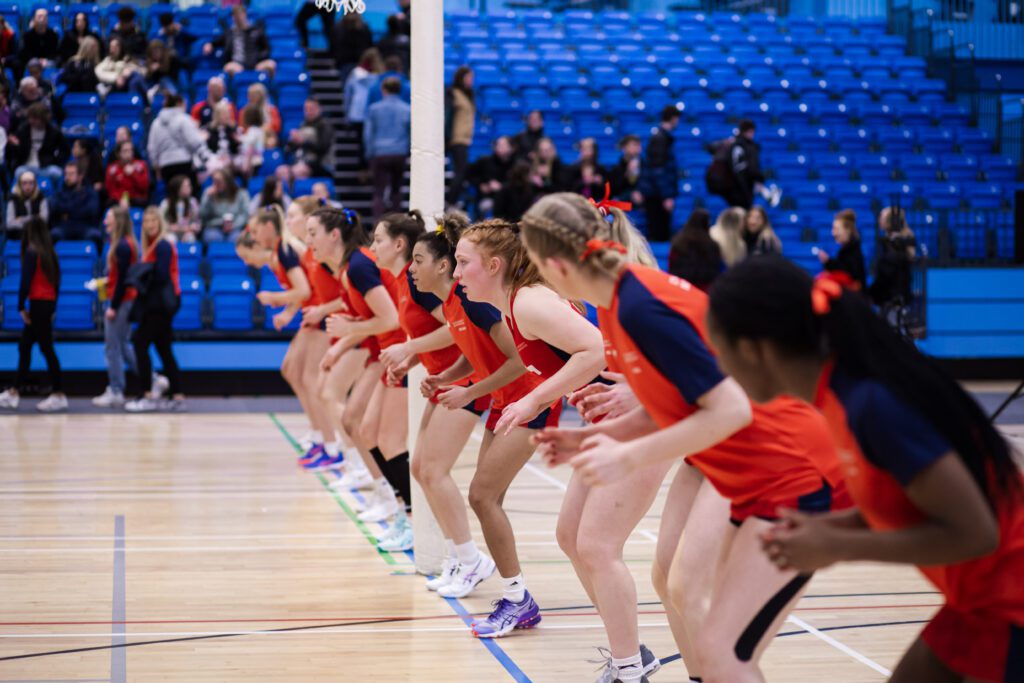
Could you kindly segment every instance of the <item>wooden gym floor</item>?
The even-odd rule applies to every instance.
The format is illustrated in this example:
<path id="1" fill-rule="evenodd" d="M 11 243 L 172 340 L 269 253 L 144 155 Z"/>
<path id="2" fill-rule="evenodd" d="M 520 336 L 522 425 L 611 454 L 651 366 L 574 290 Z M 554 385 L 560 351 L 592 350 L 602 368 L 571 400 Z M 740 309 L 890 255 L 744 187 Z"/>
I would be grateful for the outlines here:
<path id="1" fill-rule="evenodd" d="M 304 426 L 299 414 L 244 414 L 0 416 L 0 682 L 247 681 L 591 681 L 596 678 L 595 647 L 606 643 L 598 619 L 554 539 L 554 525 L 568 471 L 530 464 L 515 481 L 507 499 L 529 587 L 544 611 L 540 627 L 492 643 L 473 638 L 464 623 L 469 614 L 486 613 L 501 587 L 493 578 L 468 599 L 447 602 L 426 591 L 408 556 L 379 554 L 366 539 L 381 527 L 358 524 L 353 517 L 354 494 L 333 495 L 324 486 L 333 478 L 298 471 L 292 439 Z M 770 681 L 880 682 L 942 600 L 912 569 L 852 564 L 820 573 L 762 662 Z M 626 555 L 638 586 L 643 641 L 663 660 L 677 653 L 649 578 L 661 499 L 627 545 Z M 456 478 L 463 487 L 470 480 L 478 441 L 473 440 L 457 465 Z M 670 660 L 654 681 L 683 681 L 683 665 Z"/>

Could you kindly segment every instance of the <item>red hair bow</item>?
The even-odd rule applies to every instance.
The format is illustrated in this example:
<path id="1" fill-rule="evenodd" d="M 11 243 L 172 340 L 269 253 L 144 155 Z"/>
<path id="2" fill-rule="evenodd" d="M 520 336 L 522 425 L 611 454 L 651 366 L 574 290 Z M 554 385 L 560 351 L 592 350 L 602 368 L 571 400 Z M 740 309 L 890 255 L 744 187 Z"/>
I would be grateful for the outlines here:
<path id="1" fill-rule="evenodd" d="M 832 271 L 819 274 L 812 285 L 811 298 L 813 312 L 817 315 L 825 315 L 830 312 L 832 302 L 840 298 L 844 290 L 853 290 L 857 289 L 857 284 L 848 273 L 841 271 Z"/>
<path id="2" fill-rule="evenodd" d="M 599 202 L 595 202 L 592 197 L 587 200 L 600 211 L 602 215 L 607 216 L 610 208 L 617 208 L 624 211 L 630 211 L 633 207 L 631 202 L 624 202 L 610 199 L 610 182 L 605 182 L 605 197 Z"/>
<path id="3" fill-rule="evenodd" d="M 612 250 L 622 254 L 626 254 L 627 250 L 625 246 L 620 243 L 613 240 L 603 240 L 594 238 L 589 240 L 586 244 L 586 248 L 581 255 L 579 260 L 583 262 L 593 254 L 601 250 L 606 249 Z"/>

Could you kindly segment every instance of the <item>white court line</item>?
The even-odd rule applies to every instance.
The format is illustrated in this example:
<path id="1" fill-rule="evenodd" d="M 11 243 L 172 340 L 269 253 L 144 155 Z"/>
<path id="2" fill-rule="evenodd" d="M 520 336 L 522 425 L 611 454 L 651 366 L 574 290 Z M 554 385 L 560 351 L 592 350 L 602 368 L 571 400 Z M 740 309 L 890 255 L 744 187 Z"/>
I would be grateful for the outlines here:
<path id="1" fill-rule="evenodd" d="M 133 536 L 133 541 L 150 540 L 168 541 L 185 540 L 197 541 L 208 540 L 213 540 L 306 539 L 331 539 L 340 540 L 365 539 L 365 535 L 361 533 L 340 533 L 306 534 L 251 534 L 229 535 L 147 535 Z M 41 542 L 72 541 L 113 541 L 113 536 L 93 535 L 74 536 L 70 535 L 55 535 L 53 536 L 0 536 L 0 543 L 7 542 L 24 542 L 28 543 Z M 550 536 L 550 531 L 531 530 L 527 531 L 517 532 L 516 536 Z"/>
<path id="2" fill-rule="evenodd" d="M 798 617 L 791 615 L 787 619 L 787 621 L 799 627 L 840 651 L 871 668 L 877 672 L 887 677 L 892 675 L 891 671 L 884 667 L 850 647 L 836 640 L 830 636 L 815 628 Z"/>
<path id="3" fill-rule="evenodd" d="M 287 550 L 296 551 L 314 551 L 348 549 L 362 549 L 368 546 L 367 542 L 361 543 L 343 543 L 320 545 L 306 545 L 302 544 L 286 545 L 210 546 L 150 546 L 126 547 L 123 551 L 134 554 L 147 553 L 172 553 L 179 552 L 196 553 L 209 552 L 213 553 L 226 552 L 261 552 Z M 50 553 L 98 553 L 109 552 L 110 548 L 92 547 L 83 548 L 77 547 L 0 548 L 0 554 L 9 553 L 41 554 Z M 517 543 L 517 547 L 552 547 L 558 545 L 557 541 L 525 541 Z M 648 543 L 653 541 L 629 541 L 633 543 Z M 549 531 L 546 535 L 551 536 Z"/>
<path id="4" fill-rule="evenodd" d="M 255 492 L 251 493 L 237 492 L 226 493 L 214 491 L 206 493 L 195 492 L 179 493 L 173 491 L 146 493 L 93 493 L 83 492 L 73 495 L 63 491 L 54 491 L 45 493 L 29 494 L 1 492 L 3 501 L 48 501 L 55 497 L 63 501 L 68 500 L 81 500 L 85 501 L 102 500 L 137 500 L 184 499 L 233 498 L 285 499 L 314 499 L 309 491 L 281 492 Z"/>
<path id="5" fill-rule="evenodd" d="M 529 462 L 524 467 L 539 478 L 555 486 L 563 491 L 567 491 L 567 485 L 558 479 L 552 476 L 539 467 Z"/>
<path id="6" fill-rule="evenodd" d="M 647 530 L 639 530 L 638 533 L 639 533 L 651 541 L 657 543 L 658 539 L 657 535 Z"/>

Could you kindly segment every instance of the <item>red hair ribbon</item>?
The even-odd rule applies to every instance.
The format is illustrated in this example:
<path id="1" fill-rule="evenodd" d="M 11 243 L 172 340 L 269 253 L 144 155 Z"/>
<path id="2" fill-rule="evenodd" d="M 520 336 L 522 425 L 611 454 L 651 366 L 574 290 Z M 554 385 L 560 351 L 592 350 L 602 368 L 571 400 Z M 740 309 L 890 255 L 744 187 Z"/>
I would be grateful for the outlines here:
<path id="1" fill-rule="evenodd" d="M 605 194 L 603 199 L 599 202 L 595 202 L 592 197 L 587 200 L 598 209 L 602 215 L 607 216 L 610 208 L 617 208 L 626 211 L 630 211 L 633 207 L 631 202 L 624 202 L 610 199 L 610 182 L 605 182 Z"/>
<path id="2" fill-rule="evenodd" d="M 613 240 L 603 240 L 594 238 L 587 241 L 586 248 L 579 259 L 582 262 L 586 260 L 593 254 L 601 250 L 606 249 L 612 250 L 622 254 L 626 254 L 627 250 L 625 246 Z"/>
<path id="3" fill-rule="evenodd" d="M 819 274 L 812 285 L 811 298 L 813 312 L 817 315 L 827 315 L 830 311 L 832 302 L 840 298 L 844 290 L 857 290 L 857 284 L 848 273 L 841 271 L 832 271 Z"/>

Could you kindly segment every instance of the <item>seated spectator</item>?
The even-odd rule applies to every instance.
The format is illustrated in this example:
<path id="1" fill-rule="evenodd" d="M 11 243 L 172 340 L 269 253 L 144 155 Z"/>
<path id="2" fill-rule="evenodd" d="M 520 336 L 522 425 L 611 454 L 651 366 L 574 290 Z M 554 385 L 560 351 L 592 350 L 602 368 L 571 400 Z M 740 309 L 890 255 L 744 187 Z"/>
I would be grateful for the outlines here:
<path id="1" fill-rule="evenodd" d="M 134 154 L 136 158 L 142 158 L 142 155 L 137 145 L 135 145 L 132 130 L 127 126 L 119 126 L 115 131 L 115 135 L 113 141 L 108 141 L 107 153 L 106 154 L 105 164 L 108 165 L 115 162 L 117 158 L 116 151 L 121 142 L 132 142 Z"/>
<path id="2" fill-rule="evenodd" d="M 250 198 L 246 190 L 238 187 L 232 173 L 224 168 L 212 172 L 213 185 L 204 192 L 200 205 L 200 218 L 202 226 L 202 236 L 205 243 L 228 240 L 234 242 L 248 220 L 248 213 Z"/>
<path id="3" fill-rule="evenodd" d="M 10 163 L 16 168 L 15 176 L 20 178 L 23 171 L 30 170 L 49 179 L 55 188 L 63 176 L 62 168 L 70 153 L 68 144 L 63 134 L 50 120 L 50 112 L 43 103 L 35 103 L 26 110 L 26 119 L 8 139 L 8 154 Z"/>
<path id="4" fill-rule="evenodd" d="M 387 23 L 387 32 L 378 42 L 377 46 L 383 58 L 395 57 L 400 60 L 404 71 L 408 71 L 410 63 L 410 33 L 406 28 L 407 24 L 401 19 L 402 15 L 395 15 L 388 16 Z"/>
<path id="5" fill-rule="evenodd" d="M 90 240 L 102 247 L 103 233 L 99 227 L 100 211 L 98 194 L 82 177 L 76 163 L 72 161 L 64 166 L 64 186 L 54 195 L 51 212 L 51 234 L 54 241 L 67 240 Z"/>
<path id="6" fill-rule="evenodd" d="M 374 216 L 379 219 L 384 213 L 401 211 L 401 187 L 410 151 L 410 106 L 399 98 L 401 85 L 398 79 L 393 77 L 385 80 L 381 86 L 384 97 L 381 101 L 369 107 L 363 133 L 364 148 L 370 164 L 374 184 L 373 205 Z"/>
<path id="7" fill-rule="evenodd" d="M 270 57 L 270 47 L 262 25 L 249 23 L 246 7 L 237 3 L 232 9 L 232 25 L 223 34 L 204 46 L 204 54 L 211 55 L 215 47 L 224 47 L 224 72 L 232 76 L 244 70 L 253 70 L 266 71 L 272 78 L 276 69 L 276 64 Z"/>
<path id="8" fill-rule="evenodd" d="M 159 15 L 158 20 L 160 26 L 155 37 L 163 42 L 171 53 L 181 63 L 186 62 L 192 45 L 197 38 L 187 31 L 179 22 L 176 21 L 172 12 L 164 12 Z"/>
<path id="9" fill-rule="evenodd" d="M 384 72 L 377 75 L 375 81 L 369 85 L 367 100 L 367 107 L 371 106 L 382 99 L 380 85 L 388 78 L 394 77 L 398 79 L 401 86 L 399 94 L 402 100 L 407 103 L 411 103 L 411 85 L 406 71 L 403 69 L 401 60 L 394 56 L 384 59 Z"/>
<path id="10" fill-rule="evenodd" d="M 240 173 L 246 177 L 250 177 L 256 173 L 263 163 L 263 154 L 267 146 L 268 133 L 261 124 L 263 120 L 262 115 L 258 109 L 246 107 L 241 114 L 241 125 L 239 130 L 243 131 L 240 135 L 240 148 L 235 163 Z M 273 135 L 272 131 L 269 135 Z"/>
<path id="11" fill-rule="evenodd" d="M 530 164 L 525 160 L 520 159 L 515 162 L 502 187 L 495 196 L 494 207 L 494 216 L 513 222 L 518 222 L 525 213 L 541 195 L 531 177 L 532 171 Z"/>
<path id="12" fill-rule="evenodd" d="M 99 81 L 96 75 L 96 69 L 100 61 L 100 48 L 99 43 L 94 37 L 87 35 L 81 39 L 77 53 L 68 60 L 59 76 L 59 81 L 66 86 L 68 92 L 83 93 L 97 93 Z"/>
<path id="13" fill-rule="evenodd" d="M 104 97 L 110 92 L 133 92 L 142 96 L 146 96 L 146 91 L 144 78 L 145 70 L 132 56 L 125 52 L 121 40 L 115 37 L 108 42 L 108 55 L 96 66 L 96 76 L 100 84 L 99 91 Z"/>
<path id="14" fill-rule="evenodd" d="M 668 272 L 685 280 L 704 291 L 708 291 L 713 281 L 724 269 L 721 251 L 717 242 L 710 235 L 710 215 L 706 209 L 694 209 L 683 228 L 673 237 L 669 251 Z"/>
<path id="15" fill-rule="evenodd" d="M 322 116 L 320 105 L 314 98 L 308 98 L 304 105 L 304 119 L 300 127 L 290 131 L 286 149 L 294 158 L 295 163 L 291 166 L 281 166 L 278 170 L 278 177 L 290 184 L 293 179 L 331 175 L 329 168 L 334 135 L 333 128 Z"/>
<path id="16" fill-rule="evenodd" d="M 331 196 L 328 185 L 323 182 L 318 182 L 313 184 L 311 191 L 311 196 L 318 200 L 321 205 L 331 208 L 342 208 L 342 204 Z"/>
<path id="17" fill-rule="evenodd" d="M 228 101 L 231 107 L 233 119 L 235 116 L 235 108 L 225 96 L 226 89 L 224 81 L 221 77 L 216 76 L 210 78 L 207 84 L 207 94 L 206 98 L 196 103 L 191 110 L 191 116 L 199 126 L 204 126 L 208 124 L 212 118 L 213 114 L 213 109 L 220 101 Z"/>
<path id="18" fill-rule="evenodd" d="M 73 141 L 71 155 L 72 159 L 78 166 L 80 175 L 85 183 L 92 187 L 95 191 L 100 192 L 104 190 L 105 170 L 98 150 L 92 140 L 80 138 Z"/>
<path id="19" fill-rule="evenodd" d="M 118 204 L 126 210 L 129 206 L 143 208 L 148 205 L 150 186 L 150 181 L 148 168 L 145 162 L 136 158 L 133 144 L 124 140 L 115 147 L 116 161 L 108 166 L 106 176 L 107 206 Z"/>
<path id="20" fill-rule="evenodd" d="M 334 24 L 329 45 L 340 75 L 341 83 L 345 82 L 349 74 L 358 63 L 365 51 L 373 47 L 373 36 L 361 13 L 355 12 L 345 13 L 341 21 Z"/>
<path id="21" fill-rule="evenodd" d="M 31 59 L 26 66 L 26 76 L 34 79 L 38 85 L 42 95 L 43 99 L 50 103 L 51 109 L 55 101 L 53 84 L 43 75 L 43 65 L 41 60 L 35 59 Z"/>
<path id="22" fill-rule="evenodd" d="M 27 110 L 32 106 L 38 104 L 48 110 L 51 119 L 56 118 L 53 99 L 45 95 L 37 80 L 31 76 L 27 76 L 20 81 L 19 90 L 11 105 L 11 131 L 15 131 L 25 122 Z"/>
<path id="23" fill-rule="evenodd" d="M 66 64 L 79 54 L 85 38 L 92 38 L 97 43 L 96 63 L 98 63 L 101 57 L 99 50 L 102 41 L 99 35 L 92 31 L 89 25 L 88 17 L 84 12 L 79 12 L 75 14 L 72 26 L 64 35 L 60 42 L 59 53 L 61 63 Z"/>
<path id="24" fill-rule="evenodd" d="M 17 61 L 18 47 L 18 41 L 14 31 L 11 26 L 7 23 L 6 18 L 0 15 L 0 66 L 6 67 L 16 65 Z"/>
<path id="25" fill-rule="evenodd" d="M 8 90 L 6 87 L 0 86 L 0 126 L 5 132 L 10 130 L 12 127 L 12 116 L 11 109 L 8 98 Z"/>
<path id="26" fill-rule="evenodd" d="M 492 142 L 492 154 L 480 158 L 471 165 L 469 171 L 469 181 L 471 185 L 477 188 L 478 198 L 478 211 L 483 215 L 490 215 L 494 210 L 494 203 L 497 196 L 501 191 L 515 162 L 514 152 L 510 139 L 506 136 L 501 136 Z"/>
<path id="27" fill-rule="evenodd" d="M 177 241 L 186 243 L 194 242 L 198 239 L 201 228 L 199 203 L 195 197 L 191 181 L 186 175 L 176 175 L 167 183 L 166 194 L 159 207 L 160 214 L 170 232 Z"/>
<path id="28" fill-rule="evenodd" d="M 384 72 L 384 64 L 379 52 L 373 47 L 364 52 L 358 64 L 351 72 L 346 79 L 344 89 L 345 114 L 349 122 L 357 127 L 357 132 L 361 133 L 361 128 L 365 119 L 368 102 L 370 88 L 376 81 L 376 76 Z"/>
<path id="29" fill-rule="evenodd" d="M 569 191 L 591 198 L 600 199 L 604 197 L 604 187 L 606 180 L 606 172 L 598 162 L 598 150 L 596 141 L 593 137 L 580 140 L 579 147 L 579 156 L 577 162 L 570 166 L 566 171 L 565 183 Z"/>
<path id="30" fill-rule="evenodd" d="M 178 93 L 180 89 L 178 78 L 180 66 L 173 54 L 162 41 L 154 39 L 149 42 L 146 51 L 145 72 L 144 79 L 146 87 L 148 102 L 152 102 L 158 93 Z"/>
<path id="31" fill-rule="evenodd" d="M 240 146 L 240 138 L 232 114 L 231 108 L 229 103 L 222 101 L 215 107 L 213 120 L 203 129 L 207 136 L 206 143 L 212 155 L 222 167 L 233 169 L 235 157 L 239 154 Z"/>
<path id="32" fill-rule="evenodd" d="M 56 63 L 60 56 L 58 35 L 49 25 L 49 14 L 46 9 L 40 8 L 35 11 L 23 36 L 19 57 L 21 65 L 27 65 L 31 59 L 40 59 L 44 67 L 49 66 Z"/>
<path id="33" fill-rule="evenodd" d="M 39 218 L 47 223 L 49 216 L 49 206 L 37 183 L 36 176 L 32 171 L 23 171 L 17 178 L 17 184 L 10 194 L 7 204 L 6 219 L 7 239 L 20 239 L 25 223 L 32 218 Z"/>
<path id="34" fill-rule="evenodd" d="M 538 110 L 534 110 L 528 113 L 526 129 L 522 131 L 511 139 L 517 158 L 528 159 L 541 139 L 546 137 L 544 131 L 544 120 L 543 113 Z"/>
<path id="35" fill-rule="evenodd" d="M 184 110 L 184 101 L 180 95 L 172 94 L 166 97 L 163 108 L 151 125 L 147 147 L 148 157 L 159 178 L 167 180 L 179 174 L 189 176 L 194 188 L 199 186 L 193 166 L 193 157 L 197 155 L 204 164 L 210 157 L 210 153 L 196 123 Z"/>
<path id="36" fill-rule="evenodd" d="M 733 207 L 720 212 L 715 224 L 710 229 L 711 236 L 719 246 L 725 266 L 729 268 L 744 260 L 747 256 L 746 244 L 743 238 L 743 231 L 746 218 L 746 211 L 739 207 Z"/>
<path id="37" fill-rule="evenodd" d="M 534 184 L 543 195 L 562 191 L 566 189 L 565 179 L 566 175 L 564 167 L 553 143 L 550 139 L 545 137 L 539 140 L 531 157 L 532 162 L 531 179 Z"/>
<path id="38" fill-rule="evenodd" d="M 620 140 L 619 145 L 621 156 L 615 167 L 609 172 L 609 179 L 612 197 L 619 200 L 632 202 L 635 209 L 643 206 L 643 197 L 639 190 L 639 181 L 641 173 L 642 153 L 642 146 L 640 138 L 631 134 L 625 136 Z"/>
<path id="39" fill-rule="evenodd" d="M 280 180 L 274 176 L 269 176 L 264 179 L 263 187 L 260 193 L 252 197 L 249 207 L 249 215 L 254 216 L 261 210 L 269 207 L 275 205 L 279 206 L 285 212 L 291 204 L 291 199 L 284 190 L 284 187 Z M 313 188 L 315 192 L 315 185 L 323 185 L 323 183 L 316 183 Z"/>
<path id="40" fill-rule="evenodd" d="M 764 209 L 759 206 L 755 206 L 747 212 L 742 235 L 746 245 L 748 255 L 782 254 L 782 243 L 773 229 L 770 221 Z"/>
<path id="41" fill-rule="evenodd" d="M 856 213 L 852 210 L 847 209 L 839 212 L 835 215 L 832 227 L 832 236 L 839 248 L 835 257 L 830 257 L 826 251 L 816 248 L 817 255 L 826 271 L 835 272 L 844 272 L 850 277 L 857 288 L 864 290 L 866 282 L 866 272 L 860 236 L 856 223 Z"/>
<path id="42" fill-rule="evenodd" d="M 239 115 L 239 121 L 244 115 L 247 110 L 256 110 L 259 114 L 260 121 L 259 125 L 269 132 L 280 134 L 282 127 L 281 117 L 278 108 L 269 101 L 266 87 L 260 83 L 252 83 L 247 90 L 248 102 Z M 243 123 L 243 131 L 247 128 Z"/>
<path id="43" fill-rule="evenodd" d="M 136 11 L 129 5 L 124 5 L 118 12 L 118 22 L 110 32 L 109 40 L 117 39 L 122 45 L 126 54 L 140 61 L 145 56 L 147 45 L 146 37 L 136 22 Z"/>

